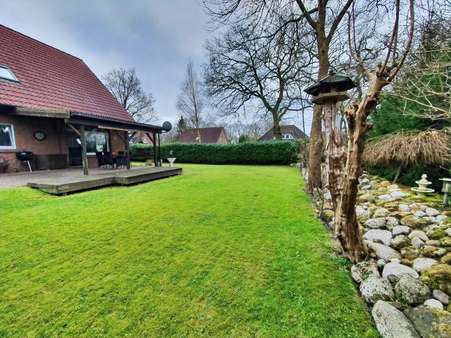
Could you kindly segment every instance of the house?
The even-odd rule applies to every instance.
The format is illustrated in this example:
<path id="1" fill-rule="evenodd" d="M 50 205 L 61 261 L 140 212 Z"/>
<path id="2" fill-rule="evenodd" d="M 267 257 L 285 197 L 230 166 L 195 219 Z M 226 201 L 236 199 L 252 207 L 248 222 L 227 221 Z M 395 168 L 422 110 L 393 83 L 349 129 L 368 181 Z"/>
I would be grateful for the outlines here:
<path id="1" fill-rule="evenodd" d="M 295 140 L 306 139 L 307 137 L 297 126 L 293 125 L 282 125 L 284 126 L 280 126 L 283 140 Z M 273 133 L 273 129 L 271 128 L 263 135 L 257 140 L 260 141 L 266 141 L 273 140 L 274 138 Z"/>
<path id="2" fill-rule="evenodd" d="M 179 142 L 184 143 L 191 143 L 214 144 L 227 144 L 228 142 L 224 127 L 206 127 L 208 128 L 188 129 L 182 132 L 179 137 Z"/>
<path id="3" fill-rule="evenodd" d="M 154 146 L 158 146 L 159 135 L 164 131 L 163 127 L 135 122 L 127 111 L 122 107 L 85 63 L 78 58 L 4 26 L 0 24 L 0 165 L 9 172 L 27 170 L 28 164 L 24 165 L 23 159 L 30 156 L 32 169 L 48 169 L 65 168 L 71 166 L 82 166 L 86 175 L 89 168 L 99 166 L 99 154 L 109 154 L 111 159 L 119 156 L 126 159 L 129 167 L 129 136 L 139 131 L 148 134 Z M 21 158 L 19 153 L 24 151 L 26 156 Z"/>

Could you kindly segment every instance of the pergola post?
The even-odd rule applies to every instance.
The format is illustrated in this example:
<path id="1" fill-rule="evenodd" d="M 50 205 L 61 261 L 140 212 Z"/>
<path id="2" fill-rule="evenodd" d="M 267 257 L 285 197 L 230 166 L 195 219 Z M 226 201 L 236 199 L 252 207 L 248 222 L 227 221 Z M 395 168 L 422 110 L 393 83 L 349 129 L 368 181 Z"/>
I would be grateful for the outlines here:
<path id="1" fill-rule="evenodd" d="M 157 146 L 158 152 L 157 161 L 159 168 L 161 165 L 161 160 L 160 145 L 161 147 L 160 136 L 162 134 L 158 133 L 157 132 L 158 138 L 158 148 Z"/>
<path id="2" fill-rule="evenodd" d="M 127 170 L 129 170 L 131 169 L 130 152 L 130 138 L 128 134 L 128 132 L 126 132 L 124 144 L 125 145 L 126 159 L 126 166 Z"/>
<path id="3" fill-rule="evenodd" d="M 82 151 L 82 156 L 83 174 L 85 175 L 89 175 L 88 163 L 87 154 L 87 147 L 85 130 L 85 126 L 81 124 L 80 129 L 80 136 Z"/>

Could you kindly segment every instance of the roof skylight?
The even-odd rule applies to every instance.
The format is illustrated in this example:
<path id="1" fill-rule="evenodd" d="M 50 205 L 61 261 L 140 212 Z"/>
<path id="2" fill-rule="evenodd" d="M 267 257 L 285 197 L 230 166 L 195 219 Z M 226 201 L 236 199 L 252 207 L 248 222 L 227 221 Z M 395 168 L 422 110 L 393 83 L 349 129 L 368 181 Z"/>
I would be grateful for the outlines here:
<path id="1" fill-rule="evenodd" d="M 0 65 L 0 79 L 5 80 L 11 81 L 18 82 L 18 81 L 16 77 L 12 71 L 8 67 Z"/>

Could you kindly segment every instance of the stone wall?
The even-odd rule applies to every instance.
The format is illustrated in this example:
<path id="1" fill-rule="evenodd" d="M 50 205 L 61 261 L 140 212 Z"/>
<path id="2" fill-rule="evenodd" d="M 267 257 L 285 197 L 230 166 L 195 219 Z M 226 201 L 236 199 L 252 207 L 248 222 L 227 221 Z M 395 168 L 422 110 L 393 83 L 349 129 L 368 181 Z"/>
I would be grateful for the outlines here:
<path id="1" fill-rule="evenodd" d="M 434 197 L 417 196 L 407 189 L 380 179 L 364 175 L 360 178 L 358 202 L 355 209 L 370 256 L 367 261 L 353 265 L 350 272 L 353 279 L 356 283 L 362 297 L 372 309 L 372 315 L 378 329 L 383 337 L 451 337 L 451 306 L 449 298 L 451 294 L 451 211 L 441 209 L 439 196 Z M 316 200 L 317 209 L 322 218 L 331 229 L 334 215 L 330 205 L 330 194 L 325 190 Z"/>

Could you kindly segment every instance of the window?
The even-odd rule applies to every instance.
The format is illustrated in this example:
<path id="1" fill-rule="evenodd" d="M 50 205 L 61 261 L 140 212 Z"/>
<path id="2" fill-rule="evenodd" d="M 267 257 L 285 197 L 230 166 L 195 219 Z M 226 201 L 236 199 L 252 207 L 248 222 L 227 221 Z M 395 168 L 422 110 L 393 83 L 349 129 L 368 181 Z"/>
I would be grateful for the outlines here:
<path id="1" fill-rule="evenodd" d="M 19 82 L 14 74 L 8 67 L 0 65 L 0 79 L 17 82 Z"/>
<path id="2" fill-rule="evenodd" d="M 293 139 L 295 138 L 291 135 L 293 134 L 283 134 L 282 138 L 285 139 Z"/>
<path id="3" fill-rule="evenodd" d="M 86 135 L 87 153 L 90 154 L 94 154 L 97 152 L 109 151 L 109 142 L 108 132 L 88 131 L 87 130 Z"/>
<path id="4" fill-rule="evenodd" d="M 13 125 L 9 124 L 0 124 L 0 149 L 15 149 L 16 147 L 15 143 L 14 130 Z"/>

